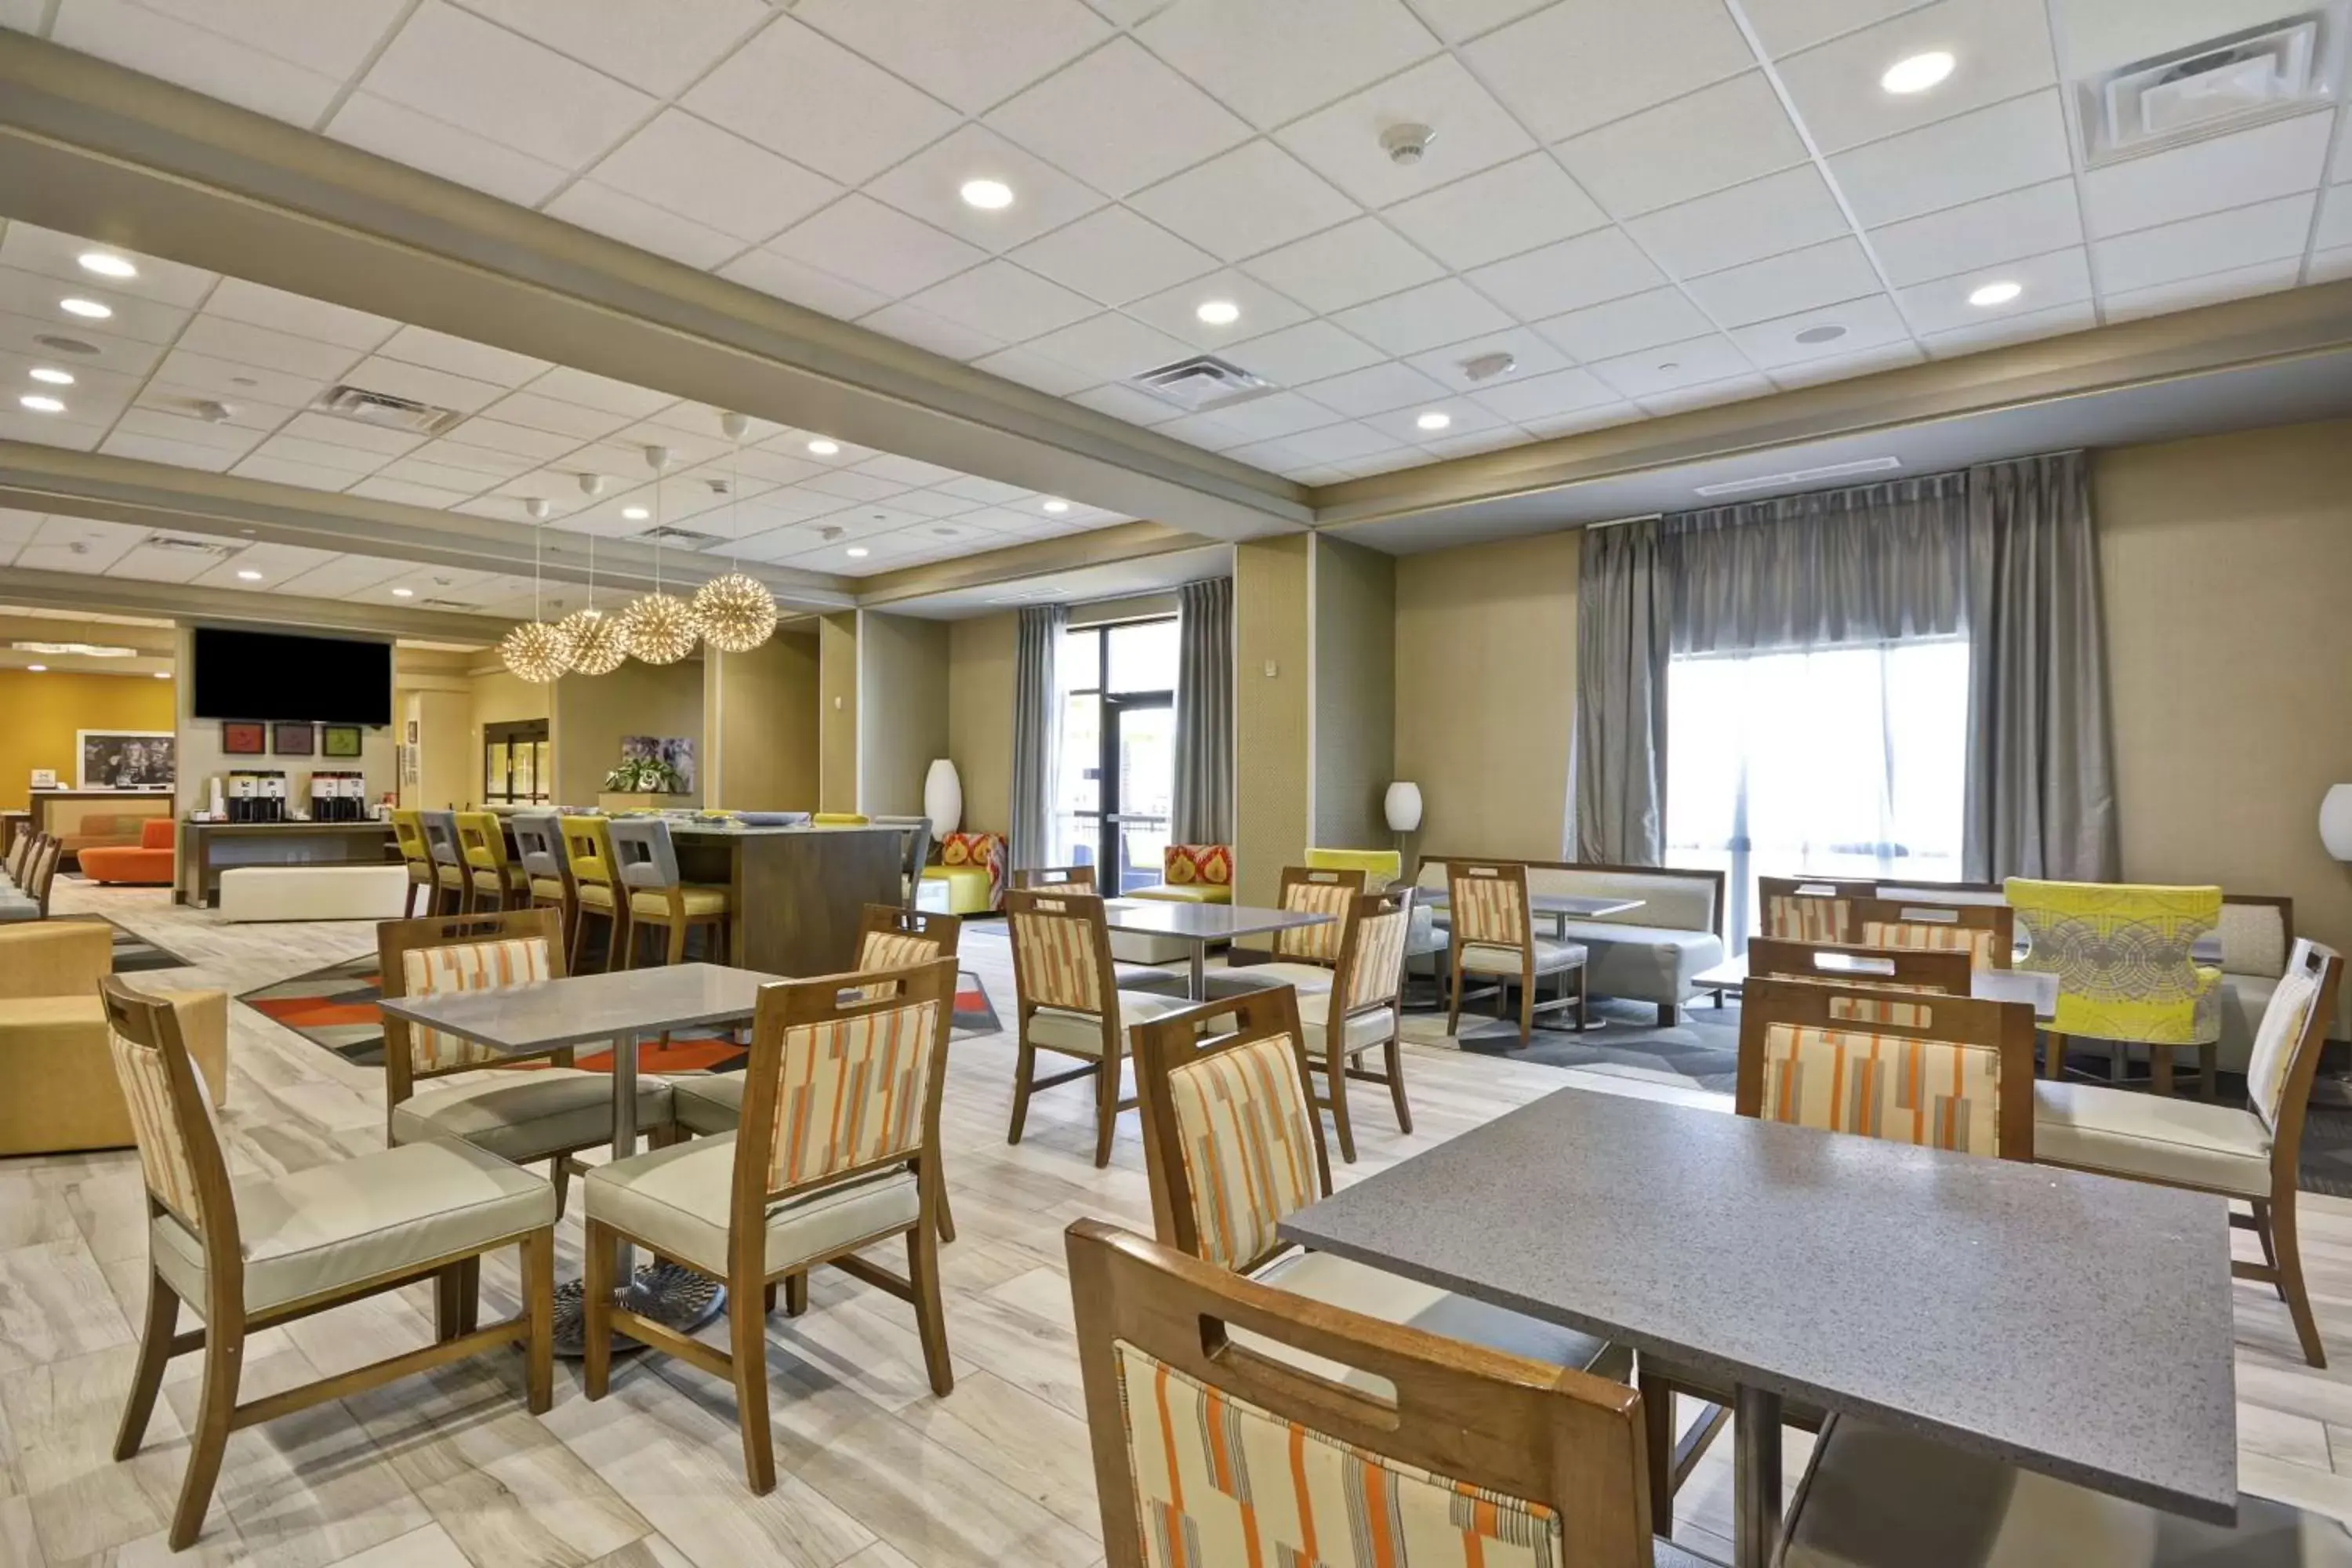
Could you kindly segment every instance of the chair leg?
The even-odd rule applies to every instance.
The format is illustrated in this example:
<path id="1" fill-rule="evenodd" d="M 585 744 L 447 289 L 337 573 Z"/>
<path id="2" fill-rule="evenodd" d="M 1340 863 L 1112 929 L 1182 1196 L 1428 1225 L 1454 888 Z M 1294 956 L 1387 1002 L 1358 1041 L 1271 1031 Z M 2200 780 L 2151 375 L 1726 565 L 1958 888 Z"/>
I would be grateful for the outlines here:
<path id="1" fill-rule="evenodd" d="M 2198 1046 L 2200 1079 L 2199 1089 L 2200 1100 L 2210 1103 L 2216 1100 L 2216 1078 L 2218 1071 L 2218 1042 L 2207 1042 Z"/>
<path id="2" fill-rule="evenodd" d="M 608 1391 L 611 1357 L 611 1318 L 614 1268 L 614 1235 L 610 1227 L 590 1219 L 585 1226 L 583 1247 L 583 1377 L 587 1396 L 593 1400 L 604 1398 Z"/>
<path id="3" fill-rule="evenodd" d="M 171 1352 L 169 1348 L 176 1330 L 179 1300 L 174 1290 L 151 1268 L 140 1358 L 119 1427 L 112 1457 L 119 1462 L 130 1459 L 139 1451 Z"/>
<path id="4" fill-rule="evenodd" d="M 730 1313 L 730 1356 L 748 1482 L 754 1495 L 767 1495 L 775 1488 L 773 1448 L 769 1409 L 768 1370 L 765 1358 L 765 1318 L 761 1315 L 740 1310 Z M 748 1300 L 756 1287 L 752 1279 L 730 1281 L 730 1294 L 738 1300 Z"/>
<path id="5" fill-rule="evenodd" d="M 2058 1080 L 2063 1075 L 2066 1037 L 2052 1029 L 2045 1034 L 2046 1050 L 2044 1064 L 2044 1078 L 2050 1080 Z"/>
<path id="6" fill-rule="evenodd" d="M 908 1279 L 929 1382 L 935 1394 L 944 1397 L 953 1390 L 954 1378 L 947 1341 L 938 1265 L 936 1227 L 919 1222 L 908 1233 Z"/>
<path id="7" fill-rule="evenodd" d="M 942 1173 L 938 1183 L 937 1202 L 937 1231 L 939 1240 L 943 1244 L 953 1243 L 957 1237 L 950 1209 L 948 1193 Z M 926 1160 L 936 1161 L 938 1154 L 934 1152 L 926 1155 Z"/>
<path id="8" fill-rule="evenodd" d="M 797 1317 L 806 1313 L 808 1302 L 808 1276 L 805 1269 L 787 1276 L 784 1280 L 784 1310 L 787 1317 Z"/>
<path id="9" fill-rule="evenodd" d="M 457 1266 L 458 1275 L 457 1329 L 460 1334 L 471 1333 L 478 1328 L 480 1290 L 480 1258 L 478 1255 L 467 1258 Z"/>
<path id="10" fill-rule="evenodd" d="M 1409 1135 L 1412 1131 L 1412 1122 L 1402 1081 L 1401 1040 L 1393 1036 L 1384 1045 L 1385 1068 L 1400 1131 Z"/>
<path id="11" fill-rule="evenodd" d="M 684 963 L 688 923 L 682 920 L 672 923 L 667 927 L 667 963 L 671 966 L 677 966 Z"/>
<path id="12" fill-rule="evenodd" d="M 2275 1276 L 2277 1272 L 2277 1255 L 2272 1230 L 2268 1202 L 2253 1199 L 2250 1204 L 2257 1238 L 2266 1264 Z M 2273 1281 L 2274 1289 L 2282 1302 L 2286 1301 L 2286 1293 L 2283 1283 L 2274 1278 Z"/>
<path id="13" fill-rule="evenodd" d="M 570 936 L 568 973 L 576 975 L 583 973 L 583 966 L 587 922 L 587 914 L 584 908 L 575 915 Z"/>
<path id="14" fill-rule="evenodd" d="M 762 1306 L 763 1315 L 772 1315 L 776 1311 L 779 1301 L 778 1287 L 775 1281 L 771 1280 L 764 1284 L 762 1289 Z"/>
<path id="15" fill-rule="evenodd" d="M 1342 1048 L 1343 1036 L 1339 1021 L 1335 1019 L 1326 1026 L 1326 1072 L 1334 1129 L 1343 1161 L 1351 1163 L 1356 1160 L 1355 1143 L 1349 1115 L 1347 1072 L 1349 1061 Z"/>
<path id="16" fill-rule="evenodd" d="M 182 1489 L 167 1539 L 172 1551 L 184 1551 L 197 1540 L 218 1476 L 236 1406 L 245 1331 L 242 1319 L 216 1313 L 220 1321 L 206 1324 L 205 1361 L 198 1415 Z"/>
<path id="17" fill-rule="evenodd" d="M 1536 996 L 1537 977 L 1532 971 L 1523 973 L 1522 979 L 1519 1025 L 1521 1040 L 1523 1047 L 1531 1042 Z"/>
<path id="18" fill-rule="evenodd" d="M 462 1265 L 453 1263 L 443 1268 L 435 1275 L 435 1334 L 436 1342 L 446 1342 L 459 1336 L 463 1284 L 461 1274 Z"/>
<path id="19" fill-rule="evenodd" d="M 1452 976 L 1451 996 L 1446 1032 L 1450 1036 L 1457 1035 L 1464 987 L 1464 973 L 1458 956 L 1451 965 Z"/>
<path id="20" fill-rule="evenodd" d="M 1658 1026 L 1662 1028 L 1676 1026 L 1679 1023 L 1681 1008 L 1675 1004 L 1660 1004 L 1658 1009 Z M 1718 1006 L 1720 1001 L 1718 993 Z"/>
<path id="21" fill-rule="evenodd" d="M 572 1168 L 570 1155 L 558 1155 L 551 1162 L 550 1179 L 555 1200 L 556 1217 L 559 1221 L 563 1218 L 566 1211 L 569 1182 Z"/>
<path id="22" fill-rule="evenodd" d="M 1097 1069 L 1097 1142 L 1094 1163 L 1097 1168 L 1106 1167 L 1109 1163 L 1118 1114 L 1118 1092 L 1122 1077 L 1118 1060 L 1104 1061 Z"/>
<path id="23" fill-rule="evenodd" d="M 537 1230 L 523 1239 L 520 1249 L 520 1280 L 530 1332 L 526 1347 L 528 1408 L 532 1415 L 543 1415 L 552 1407 L 553 1291 L 554 1254 L 552 1227 Z"/>
<path id="24" fill-rule="evenodd" d="M 1030 1099 L 1034 1073 L 1034 1049 L 1024 1038 L 1017 1046 L 1015 1079 L 1007 1143 L 1017 1145 L 1021 1140 Z"/>
<path id="25" fill-rule="evenodd" d="M 2174 1097 L 2174 1049 L 2168 1045 L 2152 1043 L 2149 1047 L 2151 1066 L 2151 1089 L 2157 1095 L 2167 1099 Z"/>
<path id="26" fill-rule="evenodd" d="M 2278 1262 L 2279 1282 L 2308 1364 L 2315 1368 L 2326 1367 L 2326 1351 L 2315 1323 L 2301 1267 L 2296 1225 L 2296 1204 L 2291 1193 L 2284 1202 L 2273 1204 L 2271 1215 L 2271 1234 Z"/>
<path id="27" fill-rule="evenodd" d="M 1671 1539 L 1673 1530 L 1675 1450 L 1675 1401 L 1672 1385 L 1658 1378 L 1637 1374 L 1636 1386 L 1643 1406 L 1652 1532 L 1661 1539 Z"/>

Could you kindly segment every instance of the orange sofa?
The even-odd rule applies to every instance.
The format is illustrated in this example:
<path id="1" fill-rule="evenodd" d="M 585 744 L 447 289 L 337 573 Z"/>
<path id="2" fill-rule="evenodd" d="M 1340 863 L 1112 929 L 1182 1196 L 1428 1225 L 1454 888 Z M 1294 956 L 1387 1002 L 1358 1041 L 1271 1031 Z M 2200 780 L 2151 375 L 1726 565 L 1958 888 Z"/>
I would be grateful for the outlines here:
<path id="1" fill-rule="evenodd" d="M 143 885 L 171 885 L 174 880 L 176 821 L 168 817 L 144 819 L 138 847 L 94 845 L 80 851 L 79 860 L 82 875 L 100 883 Z"/>

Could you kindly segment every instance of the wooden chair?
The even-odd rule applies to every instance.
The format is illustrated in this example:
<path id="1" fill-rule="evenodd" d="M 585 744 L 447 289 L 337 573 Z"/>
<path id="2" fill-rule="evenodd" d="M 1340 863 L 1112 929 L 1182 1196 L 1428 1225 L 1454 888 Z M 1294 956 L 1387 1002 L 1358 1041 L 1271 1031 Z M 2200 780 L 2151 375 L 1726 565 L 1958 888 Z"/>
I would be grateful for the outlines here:
<path id="1" fill-rule="evenodd" d="M 1784 941 L 1838 943 L 1854 940 L 1850 915 L 1851 900 L 1874 895 L 1874 882 L 1850 879 L 1759 877 L 1758 885 L 1760 934 Z"/>
<path id="2" fill-rule="evenodd" d="M 732 1137 L 694 1140 L 599 1166 L 585 1184 L 586 1392 L 592 1400 L 607 1394 L 614 1332 L 687 1361 L 735 1386 L 750 1489 L 763 1495 L 775 1487 L 763 1314 L 751 1308 L 783 1281 L 788 1313 L 806 1310 L 808 1270 L 824 1263 L 913 1304 L 931 1387 L 943 1397 L 953 1387 L 937 1262 L 939 1110 L 953 1002 L 955 962 L 944 958 L 912 969 L 878 970 L 765 986 L 761 994 L 739 1130 Z M 614 1304 L 614 1249 L 624 1238 L 728 1284 L 731 1344 L 726 1353 Z M 900 1236 L 908 1247 L 908 1274 L 893 1275 L 856 1253 Z M 811 1118 L 811 1104 L 841 1105 L 839 1114 Z"/>
<path id="3" fill-rule="evenodd" d="M 458 1037 L 415 1026 L 387 1014 L 383 1018 L 388 1142 L 395 1146 L 444 1139 L 458 1139 L 519 1165 L 547 1159 L 559 1215 L 562 1212 L 568 1177 L 578 1173 L 570 1156 L 611 1143 L 613 1084 L 610 1075 L 578 1068 L 569 1046 L 527 1058 L 495 1052 Z M 529 910 L 382 922 L 378 929 L 382 989 L 387 997 L 504 989 L 563 978 L 565 972 L 558 911 Z M 673 1094 L 669 1080 L 656 1075 L 639 1075 L 637 1125 L 661 1131 L 673 1121 Z M 417 1085 L 457 1074 L 470 1075 L 456 1085 L 419 1095 Z M 545 1062 L 525 1072 L 485 1072 L 520 1061 Z"/>
<path id="4" fill-rule="evenodd" d="M 56 875 L 63 852 L 63 840 L 53 836 L 46 837 L 37 845 L 29 860 L 27 879 L 21 891 L 37 904 L 40 919 L 47 919 L 51 911 L 51 900 Z"/>
<path id="5" fill-rule="evenodd" d="M 565 860 L 573 887 L 573 926 L 570 949 L 572 972 L 583 973 L 588 922 L 593 918 L 606 921 L 605 972 L 625 967 L 625 956 L 629 944 L 629 901 L 621 896 L 606 816 L 584 815 L 565 815 L 559 818 Z"/>
<path id="6" fill-rule="evenodd" d="M 488 1351 L 524 1346 L 528 1408 L 542 1415 L 551 1406 L 553 1198 L 547 1186 L 485 1151 L 450 1141 L 395 1148 L 287 1175 L 231 1181 L 210 1110 L 171 1005 L 131 991 L 110 975 L 100 982 L 116 1071 L 132 1116 L 147 1195 L 150 1275 L 141 1350 L 113 1452 L 119 1462 L 138 1453 L 170 1358 L 201 1350 L 204 1379 L 186 1469 L 167 1539 L 174 1552 L 197 1539 L 231 1432 Z M 237 1388 L 248 1334 L 429 1279 L 436 1282 L 436 1342 L 346 1373 L 239 1404 Z M 507 1245 L 520 1247 L 522 1312 L 511 1320 L 477 1326 L 479 1258 Z M 204 1325 L 183 1334 L 176 1327 L 184 1301 Z"/>
<path id="7" fill-rule="evenodd" d="M 438 884 L 433 860 L 421 821 L 421 812 L 414 809 L 396 809 L 389 813 L 395 841 L 409 879 L 404 910 L 404 919 L 415 917 L 418 893 L 423 892 L 427 913 L 434 912 Z"/>
<path id="8" fill-rule="evenodd" d="M 1350 1079 L 1383 1084 L 1391 1093 L 1400 1132 L 1411 1133 L 1412 1124 L 1402 1079 L 1401 1026 L 1406 950 L 1414 905 L 1411 888 L 1393 888 L 1379 893 L 1358 893 L 1351 900 L 1340 926 L 1337 958 L 1328 990 L 1298 994 L 1297 1005 L 1310 1064 L 1323 1071 L 1328 1094 L 1315 1103 L 1330 1110 L 1342 1160 L 1352 1163 L 1356 1157 L 1347 1085 Z M 1376 1072 L 1361 1065 L 1362 1058 L 1376 1048 L 1383 1054 L 1383 1068 Z"/>
<path id="9" fill-rule="evenodd" d="M 1097 1080 L 1097 1142 L 1094 1164 L 1108 1165 L 1118 1115 L 1136 1103 L 1119 1097 L 1127 1027 L 1184 1007 L 1186 1001 L 1159 994 L 1118 988 L 1101 898 L 1089 893 L 1013 889 L 1004 895 L 1004 911 L 1011 932 L 1016 991 L 1016 1074 L 1008 1143 L 1020 1142 L 1032 1092 L 1092 1075 Z M 1041 1079 L 1035 1077 L 1035 1054 L 1040 1048 L 1076 1058 L 1083 1066 Z"/>
<path id="10" fill-rule="evenodd" d="M 1750 979 L 1782 979 L 1852 988 L 1932 992 L 1962 996 L 1970 994 L 1972 964 L 1967 952 L 1929 949 L 1885 949 L 1859 944 L 1801 942 L 1759 937 L 1749 939 L 1746 969 Z"/>
<path id="11" fill-rule="evenodd" d="M 563 850 L 561 815 L 552 811 L 516 811 L 509 819 L 514 837 L 527 907 L 554 909 L 560 913 L 565 951 L 570 953 L 577 925 L 577 899 L 568 858 Z"/>
<path id="12" fill-rule="evenodd" d="M 1016 869 L 1012 874 L 1012 887 L 1021 889 L 1064 889 L 1092 893 L 1098 890 L 1095 868 L 1089 864 L 1065 867 Z"/>
<path id="13" fill-rule="evenodd" d="M 1635 1394 L 1603 1379 L 1450 1340 L 1271 1289 L 1090 1218 L 1065 1232 L 1108 1568 L 1311 1563 L 1335 1568 L 1383 1568 L 1391 1563 L 1572 1564 L 1577 1568 L 1687 1568 L 1699 1561 L 1652 1538 Z"/>
<path id="14" fill-rule="evenodd" d="M 1485 863 L 1460 860 L 1448 862 L 1451 968 L 1453 989 L 1447 1033 L 1457 1032 L 1467 973 L 1492 976 L 1500 1015 L 1511 982 L 1520 984 L 1520 1034 L 1523 1046 L 1531 1039 L 1535 1015 L 1539 1011 L 1573 1006 L 1582 1026 L 1587 1001 L 1583 972 L 1588 951 L 1579 943 L 1540 938 L 1534 933 L 1526 866 L 1515 863 Z M 1544 974 L 1572 973 L 1576 978 L 1574 994 L 1538 1003 L 1536 996 L 1537 981 Z"/>
<path id="15" fill-rule="evenodd" d="M 1276 984 L 1290 984 L 1304 996 L 1331 990 L 1347 915 L 1366 886 L 1367 873 L 1355 868 L 1285 867 L 1279 882 L 1278 906 L 1285 910 L 1322 914 L 1330 917 L 1325 923 L 1285 930 L 1274 934 L 1276 958 L 1269 962 L 1230 968 L 1223 974 L 1223 984 L 1212 984 L 1210 994 L 1217 995 Z"/>
<path id="16" fill-rule="evenodd" d="M 2171 1095 L 2175 1050 L 2195 1046 L 2208 1082 L 2216 1069 L 2221 1032 L 2221 971 L 2196 962 L 2195 944 L 2220 926 L 2223 895 L 2220 887 L 2063 882 L 2011 878 L 2005 884 L 2009 903 L 2030 937 L 2023 969 L 2056 974 L 2060 987 L 2055 1014 L 2048 1025 L 2046 1072 L 2053 1081 L 2063 1074 L 2066 1041 L 2075 1036 L 2107 1045 L 2112 1076 L 2120 1081 L 2131 1044 L 2148 1048 L 2151 1089 L 2162 1096 Z"/>
<path id="17" fill-rule="evenodd" d="M 1151 963 L 1118 961 L 1117 951 L 1118 934 L 1113 933 L 1115 986 L 1121 991 L 1153 991 L 1183 997 L 1187 983 L 1184 974 Z M 1033 889 L 1064 889 L 1088 893 L 1098 891 L 1095 868 L 1089 864 L 1066 867 L 1029 868 L 1012 872 L 1013 888 Z"/>
<path id="18" fill-rule="evenodd" d="M 2012 966 L 2016 912 L 2005 904 L 1947 904 L 1859 896 L 1845 901 L 1849 940 L 1869 948 L 1918 951 L 1958 951 L 1969 955 L 1975 968 L 2007 970 Z"/>
<path id="19" fill-rule="evenodd" d="M 627 922 L 619 968 L 636 967 L 641 949 L 637 938 L 641 931 L 665 931 L 667 939 L 659 963 L 674 965 L 685 962 L 688 937 L 698 927 L 706 932 L 706 952 L 713 962 L 725 963 L 733 909 L 731 891 L 728 887 L 684 883 L 668 823 L 658 817 L 609 818 L 605 825 L 614 875 L 626 891 Z"/>
<path id="20" fill-rule="evenodd" d="M 467 911 L 475 912 L 526 907 L 530 903 L 527 873 L 508 850 L 505 826 L 495 813 L 481 811 L 457 814 L 455 821 L 468 882 Z"/>

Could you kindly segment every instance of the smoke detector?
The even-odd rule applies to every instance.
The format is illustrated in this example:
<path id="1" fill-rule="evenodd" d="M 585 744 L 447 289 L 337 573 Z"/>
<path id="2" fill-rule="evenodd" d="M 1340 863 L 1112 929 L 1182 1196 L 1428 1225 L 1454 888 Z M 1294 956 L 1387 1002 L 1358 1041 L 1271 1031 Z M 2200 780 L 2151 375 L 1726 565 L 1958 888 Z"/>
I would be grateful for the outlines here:
<path id="1" fill-rule="evenodd" d="M 236 412 L 236 405 L 222 401 L 206 399 L 197 401 L 194 406 L 199 416 L 207 423 L 223 424 L 233 418 Z"/>
<path id="2" fill-rule="evenodd" d="M 1511 374 L 1518 367 L 1515 355 L 1506 351 L 1496 351 L 1470 357 L 1460 362 L 1459 368 L 1466 379 L 1473 383 L 1484 382 Z"/>
<path id="3" fill-rule="evenodd" d="M 1381 132 L 1381 144 L 1391 162 L 1399 166 L 1409 167 L 1421 163 L 1436 135 L 1436 131 L 1425 124 L 1408 123 L 1389 126 Z"/>

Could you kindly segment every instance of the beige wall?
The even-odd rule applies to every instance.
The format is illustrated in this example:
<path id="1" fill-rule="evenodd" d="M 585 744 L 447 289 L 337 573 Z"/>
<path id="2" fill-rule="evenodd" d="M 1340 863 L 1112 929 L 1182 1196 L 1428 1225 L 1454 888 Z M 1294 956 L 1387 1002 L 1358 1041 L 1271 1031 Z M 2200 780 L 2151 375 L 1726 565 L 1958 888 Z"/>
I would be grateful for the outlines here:
<path id="1" fill-rule="evenodd" d="M 182 625 L 175 633 L 175 668 L 182 677 L 173 682 L 176 732 L 176 809 L 182 814 L 208 807 L 211 781 L 235 769 L 284 772 L 290 807 L 308 812 L 309 779 L 312 771 L 361 772 L 369 803 L 395 793 L 397 785 L 396 724 L 362 728 L 362 755 L 358 760 L 319 757 L 230 756 L 222 750 L 222 721 L 214 719 L 193 716 L 193 627 Z"/>
<path id="2" fill-rule="evenodd" d="M 922 813 L 925 778 L 931 761 L 950 755 L 950 627 L 947 622 L 866 611 L 858 627 L 858 811 L 870 815 L 914 815 Z"/>
<path id="3" fill-rule="evenodd" d="M 2352 868 L 2330 859 L 2317 838 L 2316 810 L 2328 785 L 2352 780 L 2352 641 L 2344 632 L 2352 587 L 2352 421 L 2334 421 L 2097 453 L 2091 470 L 2101 547 L 2124 875 L 2137 881 L 2221 884 L 2232 891 L 2292 896 L 2298 931 L 2336 946 L 2352 942 Z"/>
<path id="4" fill-rule="evenodd" d="M 819 618 L 820 782 L 818 810 L 845 813 L 858 811 L 858 613 L 851 611 L 829 614 Z"/>
<path id="5" fill-rule="evenodd" d="M 1396 568 L 1395 777 L 1421 784 L 1426 814 L 1410 848 L 1558 859 L 1566 854 L 1570 756 L 1576 684 L 1576 603 L 1581 533 L 1567 531 L 1399 558 Z"/>
<path id="6" fill-rule="evenodd" d="M 568 677 L 553 684 L 552 739 L 555 804 L 593 806 L 603 789 L 604 778 L 621 760 L 621 742 L 624 736 L 688 737 L 696 742 L 697 790 L 674 799 L 679 805 L 698 805 L 709 759 L 704 741 L 704 670 L 699 658 L 657 668 L 629 659 L 606 676 Z"/>
<path id="7" fill-rule="evenodd" d="M 1308 840 L 1309 691 L 1308 648 L 1309 539 L 1302 534 L 1244 542 L 1234 547 L 1236 898 L 1245 904 L 1270 906 L 1277 903 L 1280 869 L 1301 859 Z"/>
<path id="8" fill-rule="evenodd" d="M 1385 823 L 1382 798 L 1392 773 L 1394 752 L 1396 558 L 1337 540 L 1318 538 L 1314 541 L 1315 669 L 1312 844 L 1333 847 L 1385 847 L 1394 841 Z"/>
<path id="9" fill-rule="evenodd" d="M 948 753 L 957 763 L 963 795 L 962 827 L 968 831 L 1009 832 L 1018 615 L 1008 612 L 950 624 L 948 681 Z"/>
<path id="10" fill-rule="evenodd" d="M 709 752 L 705 786 L 708 805 L 740 810 L 808 810 L 818 795 L 818 640 L 814 629 L 781 630 L 759 647 L 743 653 L 705 652 L 705 733 Z"/>

